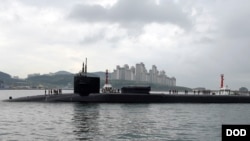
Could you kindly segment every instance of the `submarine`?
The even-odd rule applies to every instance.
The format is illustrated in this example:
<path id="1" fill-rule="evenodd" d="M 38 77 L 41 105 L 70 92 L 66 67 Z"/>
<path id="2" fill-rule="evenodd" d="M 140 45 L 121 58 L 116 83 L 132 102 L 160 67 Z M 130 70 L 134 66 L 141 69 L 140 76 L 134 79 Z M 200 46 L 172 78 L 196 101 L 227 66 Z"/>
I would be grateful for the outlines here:
<path id="1" fill-rule="evenodd" d="M 121 92 L 108 92 L 104 91 L 102 94 L 100 91 L 100 77 L 93 74 L 87 73 L 87 58 L 86 60 L 86 64 L 83 63 L 82 71 L 78 73 L 74 76 L 74 92 L 66 94 L 46 95 L 41 95 L 31 96 L 16 98 L 9 97 L 9 99 L 3 101 L 12 102 L 70 102 L 93 103 L 250 103 L 250 96 L 242 95 L 207 95 L 203 94 L 199 95 L 191 95 L 169 94 L 164 94 L 150 93 L 152 87 L 148 86 L 125 86 L 121 88 Z M 106 77 L 106 83 L 107 81 L 107 75 Z"/>

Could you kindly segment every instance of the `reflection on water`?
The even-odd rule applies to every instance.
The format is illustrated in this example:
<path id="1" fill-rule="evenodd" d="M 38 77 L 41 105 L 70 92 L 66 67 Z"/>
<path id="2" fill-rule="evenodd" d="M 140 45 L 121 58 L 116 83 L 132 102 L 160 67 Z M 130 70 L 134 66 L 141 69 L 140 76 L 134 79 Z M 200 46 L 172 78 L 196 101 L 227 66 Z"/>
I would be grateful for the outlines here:
<path id="1" fill-rule="evenodd" d="M 93 139 L 94 138 L 93 134 L 97 132 L 98 132 L 98 122 L 96 122 L 98 118 L 99 114 L 99 105 L 97 104 L 83 104 L 77 103 L 79 104 L 75 104 L 74 107 L 73 124 L 74 124 L 76 128 L 72 132 L 76 135 L 76 139 L 81 140 Z"/>
<path id="2" fill-rule="evenodd" d="M 134 140 L 138 141 L 153 140 L 189 141 L 198 140 L 221 140 L 221 124 L 250 124 L 249 117 L 250 117 L 249 104 L 100 104 L 62 103 L 42 103 L 30 102 L 18 103 L 0 102 L 1 111 L 0 116 L 0 140 L 116 140 Z M 32 91 L 0 91 L 0 99 L 4 99 L 9 96 L 18 97 L 26 95 L 35 95 L 40 94 L 44 91 Z"/>
<path id="3" fill-rule="evenodd" d="M 248 123 L 248 116 L 250 112 L 245 112 L 243 116 L 239 117 L 235 115 L 243 114 L 242 112 L 233 109 L 230 113 L 225 111 L 224 109 L 230 107 L 230 109 L 242 108 L 244 112 L 247 105 L 241 105 L 199 104 L 75 104 L 74 107 L 73 120 L 74 130 L 73 130 L 77 140 L 142 140 L 140 141 L 149 140 L 204 140 L 220 140 L 221 124 Z M 238 117 L 238 119 L 234 118 Z"/>
<path id="4" fill-rule="evenodd" d="M 134 139 L 138 140 L 153 139 L 162 139 L 167 136 L 163 133 L 158 132 L 163 128 L 164 122 L 156 122 L 163 118 L 160 109 L 157 110 L 149 104 L 75 104 L 74 108 L 73 123 L 75 127 L 74 132 L 76 139 L 81 140 L 87 140 L 91 139 L 100 140 L 106 139 L 107 140 L 113 139 L 120 140 L 129 140 Z"/>

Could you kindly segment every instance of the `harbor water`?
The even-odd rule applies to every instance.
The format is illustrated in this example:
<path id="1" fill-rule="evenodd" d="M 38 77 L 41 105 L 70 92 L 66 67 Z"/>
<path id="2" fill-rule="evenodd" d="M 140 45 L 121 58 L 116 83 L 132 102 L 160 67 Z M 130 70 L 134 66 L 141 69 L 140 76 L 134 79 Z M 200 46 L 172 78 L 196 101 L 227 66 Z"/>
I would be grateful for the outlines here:
<path id="1" fill-rule="evenodd" d="M 101 104 L 67 103 L 20 102 L 4 102 L 1 100 L 8 99 L 11 95 L 13 98 L 33 95 L 44 94 L 44 90 L 0 90 L 0 141 L 11 140 L 22 140 L 26 141 L 41 140 L 61 141 L 76 140 L 101 140 L 126 141 L 128 140 L 143 141 L 147 140 L 152 141 L 169 141 L 217 141 L 221 140 L 221 128 L 222 124 L 250 124 L 250 104 L 167 104 L 111 104 L 99 103 Z M 73 92 L 72 91 L 63 89 L 63 93 Z"/>

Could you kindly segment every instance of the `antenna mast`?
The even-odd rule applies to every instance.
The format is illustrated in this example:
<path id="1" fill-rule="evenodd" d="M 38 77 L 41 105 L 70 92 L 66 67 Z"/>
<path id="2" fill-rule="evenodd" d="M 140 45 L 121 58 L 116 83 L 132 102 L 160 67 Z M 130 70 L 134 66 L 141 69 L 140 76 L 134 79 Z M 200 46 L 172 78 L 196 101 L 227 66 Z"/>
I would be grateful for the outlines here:
<path id="1" fill-rule="evenodd" d="M 87 59 L 86 57 L 85 66 L 85 75 L 87 75 Z"/>

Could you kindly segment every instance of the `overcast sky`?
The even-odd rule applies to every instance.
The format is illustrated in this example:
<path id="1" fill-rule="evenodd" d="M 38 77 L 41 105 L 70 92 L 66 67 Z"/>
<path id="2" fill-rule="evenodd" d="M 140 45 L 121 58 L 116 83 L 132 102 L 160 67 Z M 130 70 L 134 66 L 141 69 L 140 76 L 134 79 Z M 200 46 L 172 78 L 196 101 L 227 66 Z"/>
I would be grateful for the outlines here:
<path id="1" fill-rule="evenodd" d="M 26 78 L 27 74 L 36 73 L 41 73 L 41 74 L 63 70 L 75 73 L 81 70 L 82 63 L 88 56 L 88 69 L 90 72 L 110 70 L 111 71 L 118 65 L 128 64 L 130 66 L 143 61 L 148 71 L 155 64 L 159 70 L 165 70 L 168 76 L 177 78 L 177 85 L 191 87 L 205 87 L 211 89 L 218 89 L 220 84 L 220 74 L 225 74 L 225 84 L 232 89 L 238 89 L 242 86 L 250 88 L 250 13 L 250 0 L 172 0 L 69 0 L 0 0 L 0 59 L 1 61 L 0 70 L 15 76 Z"/>

